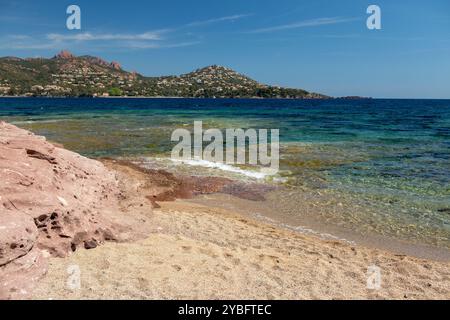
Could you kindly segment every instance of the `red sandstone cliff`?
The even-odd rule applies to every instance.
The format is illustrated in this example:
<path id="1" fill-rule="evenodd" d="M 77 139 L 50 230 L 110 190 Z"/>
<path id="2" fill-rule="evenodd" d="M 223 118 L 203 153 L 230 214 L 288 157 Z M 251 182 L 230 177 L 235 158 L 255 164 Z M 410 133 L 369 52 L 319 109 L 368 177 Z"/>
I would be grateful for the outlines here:
<path id="1" fill-rule="evenodd" d="M 138 214 L 126 215 L 123 209 L 124 197 L 115 172 L 108 169 L 100 162 L 86 158 L 75 153 L 55 146 L 41 137 L 4 122 L 0 121 L 0 299 L 23 298 L 27 296 L 34 283 L 46 272 L 46 256 L 63 257 L 78 249 L 91 249 L 106 241 L 120 241 L 133 239 L 147 234 L 144 218 Z M 129 204 L 139 207 L 141 215 L 151 212 L 151 203 Z"/>

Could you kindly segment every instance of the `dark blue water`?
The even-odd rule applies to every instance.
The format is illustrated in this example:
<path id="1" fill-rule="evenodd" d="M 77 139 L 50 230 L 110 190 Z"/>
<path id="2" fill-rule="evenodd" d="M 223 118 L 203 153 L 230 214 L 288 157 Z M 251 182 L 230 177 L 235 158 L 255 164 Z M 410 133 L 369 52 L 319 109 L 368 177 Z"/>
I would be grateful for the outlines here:
<path id="1" fill-rule="evenodd" d="M 281 174 L 286 180 L 286 185 L 317 190 L 328 190 L 364 209 L 352 209 L 347 220 L 357 224 L 369 225 L 378 232 L 385 230 L 401 235 L 416 235 L 435 244 L 450 246 L 450 100 L 253 100 L 177 99 L 79 99 L 5 98 L 0 100 L 0 118 L 64 144 L 68 148 L 91 157 L 112 156 L 167 156 L 174 144 L 170 140 L 171 132 L 177 128 L 192 128 L 193 120 L 202 120 L 205 128 L 271 128 L 280 129 L 281 152 Z M 364 210 L 365 217 L 354 218 Z"/>

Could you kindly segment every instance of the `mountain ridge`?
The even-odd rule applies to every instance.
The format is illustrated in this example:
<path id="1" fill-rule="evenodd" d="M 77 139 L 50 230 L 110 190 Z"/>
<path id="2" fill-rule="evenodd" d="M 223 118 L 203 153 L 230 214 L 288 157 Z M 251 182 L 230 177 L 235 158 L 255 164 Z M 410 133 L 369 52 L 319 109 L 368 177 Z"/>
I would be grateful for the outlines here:
<path id="1" fill-rule="evenodd" d="M 67 50 L 63 50 L 51 58 L 28 58 L 6 57 L 0 58 L 0 96 L 51 96 L 76 97 L 85 96 L 168 97 L 228 98 L 285 98 L 308 99 L 325 99 L 330 97 L 300 89 L 279 87 L 263 84 L 245 75 L 223 66 L 217 65 L 212 65 L 197 69 L 191 72 L 179 75 L 152 77 L 145 76 L 135 72 L 124 71 L 117 61 L 108 62 L 101 58 L 88 55 L 76 56 Z"/>

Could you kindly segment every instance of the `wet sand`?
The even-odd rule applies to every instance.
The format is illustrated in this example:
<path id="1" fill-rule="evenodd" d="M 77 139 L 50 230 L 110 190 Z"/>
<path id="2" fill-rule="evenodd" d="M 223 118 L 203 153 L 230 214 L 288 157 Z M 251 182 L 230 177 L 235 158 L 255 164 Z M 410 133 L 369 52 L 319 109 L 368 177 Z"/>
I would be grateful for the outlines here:
<path id="1" fill-rule="evenodd" d="M 107 243 L 92 250 L 78 250 L 67 258 L 50 258 L 49 263 L 49 272 L 39 283 L 34 293 L 34 299 L 450 299 L 450 263 L 409 256 L 346 241 L 330 240 L 289 230 L 245 211 L 245 205 L 240 207 L 239 202 L 247 202 L 261 194 L 259 188 L 240 198 L 235 196 L 236 187 L 230 187 L 230 181 L 214 181 L 205 189 L 199 188 L 206 183 L 184 182 L 162 172 L 150 172 L 117 162 L 106 162 L 107 166 L 117 171 L 121 181 L 136 191 L 133 197 L 151 199 L 156 207 L 145 216 L 151 229 L 148 239 L 127 243 Z M 372 266 L 380 267 L 381 275 L 380 288 L 367 288 L 368 269 Z M 81 273 L 81 285 L 79 289 L 68 288 L 70 277 L 68 266 L 78 266 Z M 223 188 L 231 191 L 226 196 L 214 193 Z M 221 195 L 232 202 L 222 201 L 222 205 L 218 205 Z M 172 202 L 173 198 L 184 198 Z M 227 202 L 234 206 L 226 207 Z"/>
<path id="2" fill-rule="evenodd" d="M 377 249 L 378 248 L 398 254 L 403 254 L 425 259 L 435 260 L 445 262 L 450 262 L 450 251 L 446 248 L 419 243 L 415 243 L 380 235 L 373 233 L 362 233 L 340 226 L 324 222 L 320 216 L 310 208 L 308 215 L 301 211 L 308 211 L 308 205 L 311 206 L 310 196 L 305 193 L 303 201 L 304 206 L 297 209 L 295 214 L 291 214 L 280 209 L 280 204 L 273 201 L 250 201 L 246 199 L 237 198 L 227 194 L 219 194 L 203 195 L 189 200 L 190 202 L 204 205 L 210 207 L 223 208 L 272 225 L 281 228 L 326 240 L 337 240 L 350 245 L 359 245 Z M 279 190 L 276 192 L 269 193 L 266 197 L 272 198 L 277 196 L 278 192 L 285 192 L 285 190 Z M 314 194 L 315 202 L 320 201 L 320 197 Z M 316 211 L 321 209 L 317 207 Z M 304 214 L 296 214 L 300 212 Z"/>

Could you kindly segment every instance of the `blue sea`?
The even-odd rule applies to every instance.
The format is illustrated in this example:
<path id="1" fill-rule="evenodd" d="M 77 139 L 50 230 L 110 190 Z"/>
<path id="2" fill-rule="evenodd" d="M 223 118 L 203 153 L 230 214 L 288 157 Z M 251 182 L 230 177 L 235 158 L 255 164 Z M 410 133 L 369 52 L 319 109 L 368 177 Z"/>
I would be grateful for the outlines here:
<path id="1" fill-rule="evenodd" d="M 450 100 L 266 100 L 202 99 L 65 99 L 40 98 L 1 98 L 0 103 L 0 119 L 32 131 L 77 152 L 90 157 L 116 157 L 154 161 L 162 165 L 168 158 L 174 143 L 170 140 L 172 131 L 177 128 L 192 129 L 194 120 L 202 120 L 204 128 L 254 128 L 280 129 L 280 171 L 277 178 L 269 182 L 280 184 L 289 191 L 279 194 L 278 201 L 283 203 L 282 210 L 301 217 L 302 205 L 298 200 L 307 201 L 301 194 L 317 194 L 318 205 L 324 206 L 316 218 L 324 224 L 337 225 L 362 234 L 377 234 L 410 242 L 450 248 Z M 208 167 L 207 174 L 223 175 L 225 171 Z M 190 174 L 202 173 L 197 167 Z"/>

